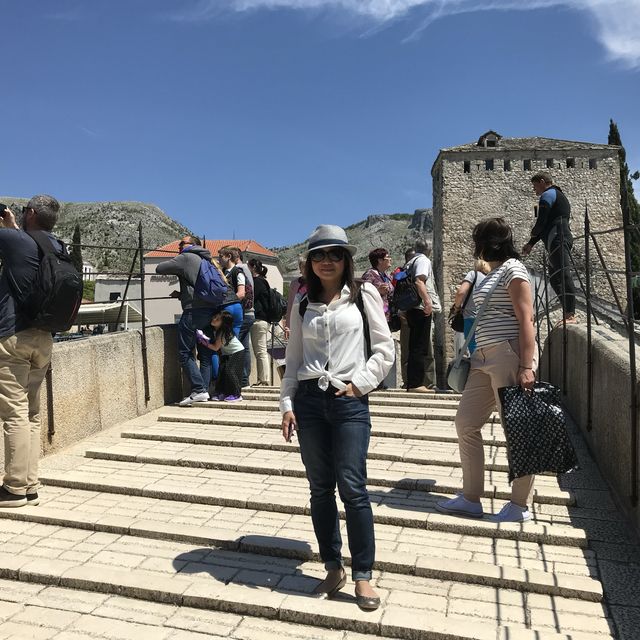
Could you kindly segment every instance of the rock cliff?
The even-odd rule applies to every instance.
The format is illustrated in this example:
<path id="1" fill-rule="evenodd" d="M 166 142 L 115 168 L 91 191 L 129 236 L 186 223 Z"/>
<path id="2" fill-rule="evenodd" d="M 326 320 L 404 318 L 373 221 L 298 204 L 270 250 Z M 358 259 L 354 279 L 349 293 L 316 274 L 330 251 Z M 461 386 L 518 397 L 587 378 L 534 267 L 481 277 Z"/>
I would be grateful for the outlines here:
<path id="1" fill-rule="evenodd" d="M 386 248 L 391 254 L 393 267 L 404 264 L 404 251 L 414 243 L 417 238 L 424 237 L 430 239 L 432 234 L 432 209 L 419 209 L 412 213 L 376 214 L 370 215 L 364 220 L 345 228 L 349 240 L 359 248 L 355 257 L 356 275 L 359 275 L 370 266 L 367 255 L 371 250 L 380 247 Z M 304 241 L 293 245 L 271 248 L 281 260 L 283 273 L 297 273 L 297 257 L 304 249 L 306 245 Z"/>

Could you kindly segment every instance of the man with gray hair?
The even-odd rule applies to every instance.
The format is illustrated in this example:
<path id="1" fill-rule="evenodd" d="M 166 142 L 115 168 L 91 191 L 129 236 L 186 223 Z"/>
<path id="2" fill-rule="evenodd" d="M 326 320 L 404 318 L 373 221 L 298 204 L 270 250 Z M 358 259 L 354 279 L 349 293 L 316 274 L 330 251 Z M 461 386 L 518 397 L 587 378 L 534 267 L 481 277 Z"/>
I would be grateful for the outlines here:
<path id="1" fill-rule="evenodd" d="M 22 210 L 22 226 L 18 226 L 14 213 L 4 205 L 0 205 L 0 258 L 2 262 L 2 272 L 0 278 L 0 420 L 4 428 L 5 471 L 0 493 L 0 507 L 19 507 L 26 504 L 38 505 L 38 465 L 40 453 L 40 388 L 50 363 L 52 348 L 52 332 L 31 326 L 29 319 L 20 307 L 19 299 L 31 289 L 36 280 L 41 260 L 38 245 L 30 234 L 36 232 L 44 232 L 56 251 L 66 252 L 64 245 L 50 233 L 57 222 L 60 205 L 53 196 L 39 195 L 32 198 Z"/>
<path id="2" fill-rule="evenodd" d="M 425 393 L 431 391 L 425 384 L 425 361 L 428 355 L 431 338 L 432 313 L 435 300 L 428 289 L 428 282 L 433 278 L 431 262 L 427 256 L 431 250 L 430 244 L 425 240 L 419 239 L 414 244 L 415 256 L 408 261 L 404 268 L 413 279 L 419 296 L 419 303 L 413 308 L 406 310 L 406 317 L 408 328 L 408 350 L 406 387 L 408 391 Z"/>

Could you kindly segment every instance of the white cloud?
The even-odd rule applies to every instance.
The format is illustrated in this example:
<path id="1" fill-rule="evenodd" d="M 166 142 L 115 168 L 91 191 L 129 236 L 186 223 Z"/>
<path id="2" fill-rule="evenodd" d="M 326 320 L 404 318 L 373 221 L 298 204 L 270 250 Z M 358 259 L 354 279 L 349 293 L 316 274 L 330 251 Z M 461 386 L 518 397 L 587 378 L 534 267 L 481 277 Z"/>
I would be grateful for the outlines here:
<path id="1" fill-rule="evenodd" d="M 530 0 L 526 2 L 522 0 L 198 0 L 191 9 L 173 16 L 177 21 L 199 21 L 211 19 L 226 10 L 242 12 L 260 9 L 330 10 L 339 11 L 372 21 L 378 27 L 407 16 L 414 11 L 420 14 L 419 26 L 410 37 L 415 36 L 437 19 L 456 14 L 492 10 L 528 10 L 553 7 L 566 8 L 584 12 L 590 17 L 595 27 L 596 36 L 605 49 L 610 59 L 618 61 L 632 68 L 640 68 L 640 0 Z"/>

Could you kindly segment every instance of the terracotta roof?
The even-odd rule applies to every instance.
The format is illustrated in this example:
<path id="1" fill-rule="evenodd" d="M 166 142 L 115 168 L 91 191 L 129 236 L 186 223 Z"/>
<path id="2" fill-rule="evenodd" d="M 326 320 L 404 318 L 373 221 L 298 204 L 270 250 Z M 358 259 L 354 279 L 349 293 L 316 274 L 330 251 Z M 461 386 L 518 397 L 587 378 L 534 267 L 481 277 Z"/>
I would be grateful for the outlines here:
<path id="1" fill-rule="evenodd" d="M 243 252 L 249 252 L 255 254 L 271 257 L 277 257 L 274 253 L 260 244 L 253 240 L 212 240 L 206 239 L 205 243 L 205 247 L 210 250 L 212 256 L 216 256 L 221 248 L 225 246 L 236 246 Z M 144 258 L 162 257 L 171 258 L 178 254 L 180 239 L 175 241 L 144 254 Z"/>

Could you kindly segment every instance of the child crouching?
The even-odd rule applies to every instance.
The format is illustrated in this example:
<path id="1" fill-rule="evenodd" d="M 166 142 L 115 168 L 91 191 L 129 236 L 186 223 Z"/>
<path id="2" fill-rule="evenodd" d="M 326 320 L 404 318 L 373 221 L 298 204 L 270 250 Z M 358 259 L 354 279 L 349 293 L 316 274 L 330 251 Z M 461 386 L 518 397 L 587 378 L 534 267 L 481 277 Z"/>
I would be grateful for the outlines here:
<path id="1" fill-rule="evenodd" d="M 211 327 L 205 328 L 203 332 L 198 332 L 198 341 L 209 349 L 220 352 L 220 368 L 215 387 L 217 398 L 211 398 L 221 401 L 231 402 L 242 401 L 241 384 L 243 371 L 244 357 L 243 353 L 244 347 L 233 331 L 233 316 L 227 311 L 223 310 L 214 314 L 210 323 Z"/>

